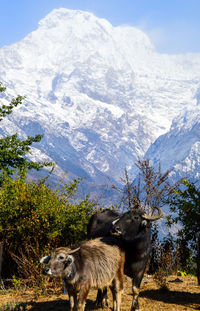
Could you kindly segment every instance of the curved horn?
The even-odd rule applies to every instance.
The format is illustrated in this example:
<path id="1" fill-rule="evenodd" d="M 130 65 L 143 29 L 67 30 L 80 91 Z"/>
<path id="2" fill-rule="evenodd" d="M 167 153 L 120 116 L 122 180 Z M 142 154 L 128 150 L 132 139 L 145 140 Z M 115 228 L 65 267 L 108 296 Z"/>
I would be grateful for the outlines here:
<path id="1" fill-rule="evenodd" d="M 80 247 L 79 247 L 75 249 L 74 249 L 69 252 L 69 254 L 73 254 L 74 253 L 80 249 Z"/>
<path id="2" fill-rule="evenodd" d="M 158 214 L 156 215 L 151 216 L 145 213 L 142 215 L 142 218 L 147 220 L 154 221 L 159 219 L 162 218 L 163 214 L 161 209 L 157 207 L 154 207 L 158 210 Z"/>

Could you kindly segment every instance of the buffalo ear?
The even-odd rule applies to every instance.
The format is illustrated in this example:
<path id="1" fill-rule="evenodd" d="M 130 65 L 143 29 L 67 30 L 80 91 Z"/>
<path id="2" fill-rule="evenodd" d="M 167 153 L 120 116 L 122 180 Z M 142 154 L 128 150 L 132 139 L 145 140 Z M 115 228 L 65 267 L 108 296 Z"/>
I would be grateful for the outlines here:
<path id="1" fill-rule="evenodd" d="M 44 264 L 48 264 L 50 260 L 51 257 L 49 256 L 45 256 L 40 259 L 40 263 Z"/>
<path id="2" fill-rule="evenodd" d="M 74 261 L 74 257 L 72 255 L 68 255 L 65 261 L 64 268 L 64 269 L 68 266 L 72 264 Z"/>
<path id="3" fill-rule="evenodd" d="M 143 220 L 141 223 L 142 228 L 146 228 L 147 224 L 147 220 Z"/>

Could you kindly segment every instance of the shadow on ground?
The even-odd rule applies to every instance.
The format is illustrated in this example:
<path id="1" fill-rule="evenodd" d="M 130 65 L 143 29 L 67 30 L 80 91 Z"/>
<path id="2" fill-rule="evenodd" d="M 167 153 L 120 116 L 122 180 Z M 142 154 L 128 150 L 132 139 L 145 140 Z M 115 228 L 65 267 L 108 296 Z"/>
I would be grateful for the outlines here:
<path id="1" fill-rule="evenodd" d="M 184 306 L 190 304 L 194 304 L 198 306 L 195 310 L 200 310 L 200 293 L 193 293 L 182 291 L 170 291 L 164 290 L 166 291 L 158 290 L 145 290 L 140 292 L 140 297 L 143 298 L 141 297 L 147 298 L 152 300 L 161 301 L 168 304 L 173 304 L 182 305 Z"/>
<path id="2" fill-rule="evenodd" d="M 42 310 L 49 311 L 68 311 L 70 310 L 69 306 L 69 302 L 68 300 L 58 299 L 59 300 L 38 302 L 28 303 L 32 306 L 29 309 L 29 311 L 44 311 Z M 87 310 L 98 310 L 99 308 L 95 306 L 95 302 L 88 299 L 87 298 L 86 309 Z"/>

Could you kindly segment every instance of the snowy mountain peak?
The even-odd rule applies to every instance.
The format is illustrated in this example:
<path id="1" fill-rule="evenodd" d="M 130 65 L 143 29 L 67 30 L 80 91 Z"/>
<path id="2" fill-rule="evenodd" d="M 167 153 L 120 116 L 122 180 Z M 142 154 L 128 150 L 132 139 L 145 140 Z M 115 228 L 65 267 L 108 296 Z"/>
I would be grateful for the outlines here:
<path id="1" fill-rule="evenodd" d="M 102 26 L 107 27 L 111 27 L 111 24 L 106 20 L 102 18 L 97 18 L 93 13 L 85 11 L 79 10 L 72 10 L 64 8 L 59 8 L 61 9 L 55 9 L 40 21 L 38 25 L 41 27 L 47 27 L 48 29 L 52 27 L 56 27 L 57 25 L 65 23 L 66 25 L 71 22 L 75 25 L 77 21 L 79 25 L 81 24 L 88 23 L 88 22 L 93 24 L 98 22 L 102 24 Z"/>
<path id="2" fill-rule="evenodd" d="M 71 10 L 62 8 L 60 9 L 55 9 L 38 23 L 39 29 L 48 29 L 50 32 L 52 28 L 56 28 L 62 30 L 62 32 L 68 31 L 73 31 L 78 34 L 82 37 L 87 33 L 91 33 L 95 34 L 95 31 L 99 28 L 104 31 L 111 31 L 112 26 L 109 22 L 102 18 L 98 18 L 93 14 L 89 12 L 78 10 Z"/>
<path id="3" fill-rule="evenodd" d="M 149 39 L 142 31 L 133 27 L 124 26 L 122 27 L 113 27 L 106 19 L 98 18 L 93 14 L 85 11 L 68 10 L 63 8 L 54 10 L 39 22 L 38 27 L 35 31 L 25 38 L 25 42 L 31 44 L 32 46 L 36 45 L 40 52 L 47 54 L 50 52 L 44 53 L 47 49 L 51 50 L 55 49 L 57 55 L 61 54 L 69 56 L 74 60 L 76 55 L 76 61 L 85 61 L 86 58 L 95 53 L 104 59 L 104 61 L 110 63 L 118 68 L 120 64 L 123 67 L 126 62 L 132 65 L 131 54 L 137 56 L 138 53 L 148 53 L 154 51 L 154 48 Z M 124 52 L 126 55 L 126 60 L 122 61 Z M 108 57 L 109 53 L 112 57 Z"/>
<path id="4" fill-rule="evenodd" d="M 33 151 L 33 157 L 40 159 L 48 159 L 57 162 L 58 174 L 68 171 L 70 176 L 85 176 L 88 182 L 98 184 L 105 183 L 107 176 L 111 176 L 114 181 L 120 182 L 124 172 L 125 166 L 133 175 L 135 159 L 143 156 L 149 147 L 160 135 L 165 134 L 171 129 L 177 131 L 178 127 L 184 119 L 172 122 L 174 118 L 180 115 L 182 111 L 194 109 L 199 105 L 200 65 L 200 55 L 168 55 L 158 54 L 147 36 L 141 30 L 128 26 L 120 26 L 114 27 L 107 21 L 88 12 L 63 9 L 55 9 L 39 22 L 38 28 L 19 42 L 7 47 L 0 49 L 0 77 L 10 96 L 18 94 L 27 95 L 27 100 L 9 118 L 0 124 L 0 134 L 5 135 L 12 132 L 18 132 L 22 137 L 39 133 L 44 134 L 43 140 Z M 161 152 L 157 146 L 165 146 L 156 142 L 158 159 Z M 173 151 L 165 159 L 173 158 L 175 164 Z M 189 117 L 185 118 L 185 124 L 189 124 Z M 4 101 L 9 101 L 7 96 Z M 163 135 L 160 139 L 167 137 Z"/>

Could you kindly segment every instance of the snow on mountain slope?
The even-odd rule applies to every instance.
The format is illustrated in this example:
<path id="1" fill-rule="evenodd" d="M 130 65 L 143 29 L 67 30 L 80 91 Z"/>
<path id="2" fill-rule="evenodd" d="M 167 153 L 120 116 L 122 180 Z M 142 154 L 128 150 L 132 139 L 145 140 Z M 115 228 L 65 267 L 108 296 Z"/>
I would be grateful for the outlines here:
<path id="1" fill-rule="evenodd" d="M 164 171 L 171 170 L 170 176 L 173 180 L 177 180 L 181 178 L 187 178 L 192 181 L 199 180 L 200 174 L 200 107 L 189 111 L 185 111 L 174 119 L 171 126 L 170 130 L 165 134 L 159 137 L 151 146 L 147 152 L 145 156 L 150 159 L 153 165 L 156 166 L 159 162 Z"/>
<path id="2" fill-rule="evenodd" d="M 0 79 L 7 87 L 8 97 L 4 97 L 4 101 L 19 94 L 28 96 L 24 104 L 17 108 L 10 117 L 0 124 L 2 135 L 18 132 L 22 137 L 39 133 L 44 134 L 43 140 L 35 148 L 32 156 L 44 159 L 51 159 L 57 163 L 57 175 L 67 170 L 70 176 L 85 176 L 90 183 L 101 184 L 105 182 L 107 176 L 111 177 L 115 182 L 119 182 L 126 166 L 132 175 L 134 171 L 134 160 L 144 155 L 150 145 L 157 138 L 169 130 L 173 119 L 186 109 L 192 109 L 199 104 L 200 76 L 200 54 L 176 55 L 158 54 L 152 45 L 148 37 L 141 31 L 133 27 L 123 26 L 114 27 L 106 20 L 95 17 L 92 13 L 62 9 L 55 9 L 38 23 L 38 28 L 19 42 L 0 49 Z"/>

